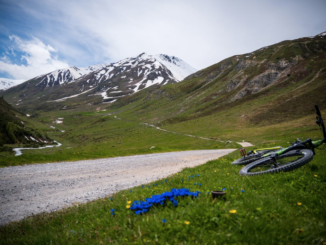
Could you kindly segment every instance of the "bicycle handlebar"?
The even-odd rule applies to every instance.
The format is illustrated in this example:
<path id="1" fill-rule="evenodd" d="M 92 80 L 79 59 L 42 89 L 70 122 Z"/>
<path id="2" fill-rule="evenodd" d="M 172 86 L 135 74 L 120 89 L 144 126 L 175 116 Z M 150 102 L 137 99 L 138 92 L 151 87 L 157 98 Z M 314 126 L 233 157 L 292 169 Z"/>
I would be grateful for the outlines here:
<path id="1" fill-rule="evenodd" d="M 325 142 L 326 140 L 326 136 L 325 127 L 320 111 L 317 105 L 315 105 L 316 113 L 317 115 L 316 120 L 317 118 L 316 123 L 320 126 L 321 126 L 323 132 L 324 140 Z"/>

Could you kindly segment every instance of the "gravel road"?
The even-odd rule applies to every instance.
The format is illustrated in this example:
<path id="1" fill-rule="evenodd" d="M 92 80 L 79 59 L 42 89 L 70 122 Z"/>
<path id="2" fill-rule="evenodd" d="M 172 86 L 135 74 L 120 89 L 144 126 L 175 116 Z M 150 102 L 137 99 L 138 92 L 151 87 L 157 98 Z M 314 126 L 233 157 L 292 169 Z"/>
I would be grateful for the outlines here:
<path id="1" fill-rule="evenodd" d="M 152 154 L 131 156 L 81 161 L 38 164 L 0 168 L 0 225 L 4 225 L 11 221 L 17 221 L 31 215 L 46 212 L 50 212 L 70 206 L 76 203 L 82 203 L 107 196 L 117 192 L 122 189 L 126 189 L 160 179 L 164 178 L 185 168 L 200 165 L 234 151 L 234 149 L 224 149 L 222 150 L 203 150 Z"/>

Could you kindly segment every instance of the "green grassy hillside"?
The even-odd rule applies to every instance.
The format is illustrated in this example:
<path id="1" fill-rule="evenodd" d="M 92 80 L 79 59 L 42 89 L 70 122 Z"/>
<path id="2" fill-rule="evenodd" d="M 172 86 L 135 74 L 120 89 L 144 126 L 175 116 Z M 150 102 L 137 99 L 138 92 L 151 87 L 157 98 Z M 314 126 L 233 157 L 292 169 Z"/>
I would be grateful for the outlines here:
<path id="1" fill-rule="evenodd" d="M 3 147 L 5 145 L 28 145 L 32 146 L 43 145 L 48 143 L 52 143 L 52 140 L 47 137 L 46 133 L 37 130 L 32 120 L 27 117 L 26 115 L 21 113 L 11 106 L 2 98 L 0 98 L 0 140 L 1 152 L 2 152 L 11 148 Z"/>
<path id="2" fill-rule="evenodd" d="M 47 162 L 64 161 L 72 161 L 84 159 L 89 159 L 120 156 L 150 153 L 187 150 L 206 149 L 237 148 L 238 144 L 217 141 L 213 140 L 207 140 L 194 137 L 190 137 L 180 133 L 175 133 L 158 130 L 157 128 L 123 117 L 118 117 L 105 111 L 93 112 L 87 112 L 68 110 L 34 114 L 30 115 L 38 120 L 41 125 L 47 125 L 47 128 L 42 128 L 43 132 L 47 132 L 50 137 L 58 141 L 63 146 L 38 150 L 25 150 L 21 156 L 15 157 L 13 153 L 5 158 L 0 158 L 0 166 L 5 167 L 5 166 Z M 55 123 L 59 118 L 63 122 L 59 124 Z"/>
<path id="3" fill-rule="evenodd" d="M 251 53 L 231 57 L 190 76 L 180 83 L 159 88 L 140 92 L 132 96 L 123 98 L 112 105 L 112 109 L 122 111 L 127 114 L 139 115 L 143 118 L 155 123 L 164 124 L 174 124 L 207 116 L 220 114 L 227 111 L 237 117 L 236 122 L 246 123 L 246 125 L 257 124 L 265 125 L 278 123 L 301 117 L 313 112 L 313 104 L 319 104 L 322 109 L 326 109 L 326 97 L 324 93 L 326 86 L 326 40 L 320 36 L 313 38 L 304 38 L 291 41 L 286 41 L 260 49 Z"/>

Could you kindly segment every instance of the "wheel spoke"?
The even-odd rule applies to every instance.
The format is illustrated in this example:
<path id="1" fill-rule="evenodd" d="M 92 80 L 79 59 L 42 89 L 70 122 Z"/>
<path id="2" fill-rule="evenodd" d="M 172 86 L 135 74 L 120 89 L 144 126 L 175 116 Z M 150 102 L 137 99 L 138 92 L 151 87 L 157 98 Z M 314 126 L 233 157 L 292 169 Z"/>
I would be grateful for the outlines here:
<path id="1" fill-rule="evenodd" d="M 279 156 L 274 160 L 270 157 L 263 158 L 259 160 L 253 162 L 245 166 L 240 170 L 239 175 L 257 175 L 271 173 L 288 172 L 300 167 L 310 162 L 313 158 L 313 152 L 308 149 L 301 149 L 299 150 L 293 150 Z"/>
<path id="2" fill-rule="evenodd" d="M 249 170 L 249 172 L 260 172 L 265 171 L 271 169 L 276 169 L 290 163 L 299 159 L 300 158 L 302 158 L 302 155 L 300 154 L 296 155 L 292 155 L 286 156 L 288 155 L 282 156 L 276 160 L 276 164 L 272 159 L 266 159 L 262 164 L 254 166 L 254 167 Z"/>

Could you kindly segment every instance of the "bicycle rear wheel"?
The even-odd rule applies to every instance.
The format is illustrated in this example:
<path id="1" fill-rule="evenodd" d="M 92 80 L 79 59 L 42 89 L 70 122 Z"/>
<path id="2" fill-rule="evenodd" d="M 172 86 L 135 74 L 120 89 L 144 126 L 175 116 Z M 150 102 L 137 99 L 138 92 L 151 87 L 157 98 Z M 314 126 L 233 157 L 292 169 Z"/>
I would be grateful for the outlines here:
<path id="1" fill-rule="evenodd" d="M 240 170 L 239 175 L 246 175 L 250 176 L 253 175 L 257 175 L 269 173 L 274 173 L 291 171 L 304 165 L 311 161 L 313 158 L 313 151 L 306 149 L 301 149 L 297 150 L 293 150 L 281 155 L 276 158 L 276 164 L 271 157 L 267 157 L 262 159 L 260 159 L 245 166 Z"/>
<path id="2" fill-rule="evenodd" d="M 260 159 L 262 155 L 254 154 L 256 155 L 247 156 L 240 158 L 236 160 L 231 163 L 233 165 L 245 165 Z"/>

